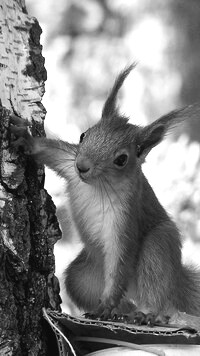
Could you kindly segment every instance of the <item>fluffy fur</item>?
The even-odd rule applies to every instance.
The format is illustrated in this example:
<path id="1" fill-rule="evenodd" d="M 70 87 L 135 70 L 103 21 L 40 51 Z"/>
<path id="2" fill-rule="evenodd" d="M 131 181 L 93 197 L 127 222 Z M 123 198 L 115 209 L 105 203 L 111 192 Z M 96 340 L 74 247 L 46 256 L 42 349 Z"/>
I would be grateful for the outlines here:
<path id="1" fill-rule="evenodd" d="M 128 298 L 134 300 L 138 310 L 148 313 L 169 315 L 178 310 L 200 316 L 200 274 L 192 267 L 183 266 L 181 260 L 181 242 L 180 235 L 175 225 L 157 199 L 151 187 L 142 172 L 141 165 L 148 152 L 161 141 L 170 128 L 190 116 L 196 117 L 199 112 L 199 106 L 195 105 L 169 113 L 146 127 L 141 127 L 129 124 L 127 118 L 119 114 L 116 105 L 116 99 L 117 93 L 133 66 L 120 73 L 105 104 L 101 120 L 82 135 L 80 145 L 74 145 L 61 141 L 28 137 L 26 132 L 26 147 L 29 143 L 31 154 L 54 170 L 67 181 L 70 202 L 74 221 L 84 244 L 84 248 L 66 270 L 65 282 L 67 291 L 77 306 L 88 312 L 95 311 L 95 315 L 109 317 L 118 307 L 120 302 Z M 125 163 L 118 164 L 118 158 L 121 163 L 125 158 Z"/>

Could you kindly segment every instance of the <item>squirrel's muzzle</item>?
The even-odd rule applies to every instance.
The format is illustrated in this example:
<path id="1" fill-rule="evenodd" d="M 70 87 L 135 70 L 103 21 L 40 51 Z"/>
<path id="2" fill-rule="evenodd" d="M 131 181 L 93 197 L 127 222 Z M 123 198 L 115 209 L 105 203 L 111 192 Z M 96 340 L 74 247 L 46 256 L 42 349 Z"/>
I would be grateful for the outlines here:
<path id="1" fill-rule="evenodd" d="M 91 160 L 86 157 L 82 156 L 77 156 L 76 161 L 76 167 L 80 177 L 84 179 L 85 178 L 89 177 L 91 174 L 93 169 L 93 165 L 91 161 Z"/>

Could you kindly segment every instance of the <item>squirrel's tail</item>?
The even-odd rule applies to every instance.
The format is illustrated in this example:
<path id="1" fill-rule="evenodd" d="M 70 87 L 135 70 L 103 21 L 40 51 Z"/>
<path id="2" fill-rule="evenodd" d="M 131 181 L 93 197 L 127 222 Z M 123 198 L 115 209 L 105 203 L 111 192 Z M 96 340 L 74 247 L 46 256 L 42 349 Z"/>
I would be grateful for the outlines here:
<path id="1" fill-rule="evenodd" d="M 182 311 L 192 315 L 199 316 L 200 316 L 200 270 L 199 270 L 193 266 L 185 266 L 184 264 L 182 271 L 182 278 L 179 279 L 179 291 L 178 295 L 177 306 L 179 311 Z"/>

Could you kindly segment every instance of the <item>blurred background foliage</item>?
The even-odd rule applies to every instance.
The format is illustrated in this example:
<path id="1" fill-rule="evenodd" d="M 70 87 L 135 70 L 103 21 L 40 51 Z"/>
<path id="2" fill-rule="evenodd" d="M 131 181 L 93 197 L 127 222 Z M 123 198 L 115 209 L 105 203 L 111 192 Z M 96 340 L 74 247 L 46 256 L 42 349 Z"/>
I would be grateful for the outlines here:
<path id="1" fill-rule="evenodd" d="M 42 41 L 48 77 L 46 84 L 46 93 L 43 100 L 47 113 L 45 125 L 47 133 L 50 137 L 56 135 L 69 141 L 78 142 L 80 133 L 96 122 L 101 117 L 101 110 L 107 94 L 118 72 L 133 61 L 138 63 L 136 68 L 126 81 L 119 98 L 122 112 L 129 116 L 131 122 L 142 125 L 176 108 L 199 101 L 200 91 L 200 0 L 153 0 L 81 0 L 26 0 L 29 14 L 37 18 L 43 30 Z M 180 127 L 161 144 L 150 153 L 143 167 L 144 171 L 161 202 L 173 217 L 182 232 L 184 245 L 184 258 L 199 261 L 200 250 L 200 119 L 192 121 L 187 122 Z M 71 218 L 66 195 L 64 195 L 64 184 L 47 169 L 46 187 L 54 199 L 63 233 L 63 240 L 56 245 L 56 271 L 62 282 L 62 273 L 68 262 L 73 259 L 80 247 L 77 234 Z"/>

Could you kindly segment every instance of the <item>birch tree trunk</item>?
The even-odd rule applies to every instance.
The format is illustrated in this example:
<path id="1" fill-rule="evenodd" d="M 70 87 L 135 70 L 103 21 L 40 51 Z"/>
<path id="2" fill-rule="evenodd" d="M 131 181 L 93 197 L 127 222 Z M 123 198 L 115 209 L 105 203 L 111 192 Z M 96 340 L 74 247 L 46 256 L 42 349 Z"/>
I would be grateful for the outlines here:
<path id="1" fill-rule="evenodd" d="M 44 135 L 43 123 L 45 110 L 41 102 L 44 91 L 44 82 L 46 78 L 46 72 L 44 66 L 44 60 L 41 53 L 40 37 L 41 31 L 37 20 L 27 15 L 24 0 L 0 0 L 0 223 L 1 227 L 0 234 L 0 354 L 9 356 L 46 355 L 46 338 L 43 328 L 42 307 L 48 307 L 59 310 L 60 299 L 58 282 L 54 274 L 54 260 L 53 247 L 60 235 L 59 225 L 55 216 L 55 207 L 50 197 L 44 189 L 44 170 L 42 166 L 38 167 L 33 159 L 15 153 L 9 148 L 11 135 L 9 131 L 9 120 L 10 114 L 14 113 L 32 122 L 32 135 Z"/>

